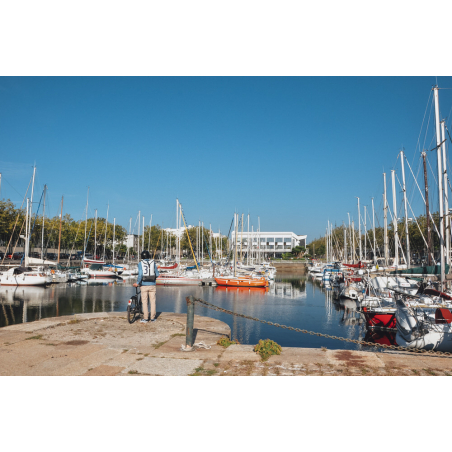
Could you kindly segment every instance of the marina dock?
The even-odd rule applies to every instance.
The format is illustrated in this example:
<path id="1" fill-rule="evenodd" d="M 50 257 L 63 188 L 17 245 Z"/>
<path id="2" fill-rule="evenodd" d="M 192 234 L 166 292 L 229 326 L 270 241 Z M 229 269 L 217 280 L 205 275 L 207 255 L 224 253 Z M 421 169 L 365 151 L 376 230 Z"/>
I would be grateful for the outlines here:
<path id="1" fill-rule="evenodd" d="M 253 345 L 234 344 L 226 348 L 216 344 L 221 337 L 230 337 L 231 331 L 227 324 L 213 318 L 196 315 L 194 323 L 195 344 L 202 344 L 211 348 L 199 348 L 191 352 L 181 352 L 181 345 L 185 343 L 186 314 L 158 313 L 157 321 L 146 324 L 135 323 L 129 326 L 124 312 L 101 312 L 48 318 L 29 323 L 11 325 L 0 329 L 0 375 L 20 375 L 59 376 L 66 375 L 111 376 L 157 375 L 166 376 L 227 376 L 236 375 L 269 376 L 276 375 L 287 376 L 386 375 L 390 376 L 399 375 L 436 375 L 447 376 L 452 375 L 452 357 L 442 357 L 399 352 L 375 352 L 310 348 L 283 347 L 281 355 L 273 355 L 266 361 L 262 361 L 259 355 L 253 351 Z"/>

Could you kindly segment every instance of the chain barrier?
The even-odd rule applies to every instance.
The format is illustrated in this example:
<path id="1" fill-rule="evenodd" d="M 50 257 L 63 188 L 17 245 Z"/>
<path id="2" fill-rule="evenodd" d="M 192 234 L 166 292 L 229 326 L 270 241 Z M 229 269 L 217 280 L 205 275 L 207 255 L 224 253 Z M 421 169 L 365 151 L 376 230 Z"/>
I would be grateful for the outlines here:
<path id="1" fill-rule="evenodd" d="M 411 353 L 424 354 L 443 356 L 452 356 L 451 352 L 432 351 L 420 349 L 415 349 L 399 346 L 383 344 L 378 344 L 371 342 L 340 337 L 297 328 L 276 323 L 241 314 L 219 307 L 199 298 L 194 298 L 194 302 L 213 310 L 226 313 L 235 316 L 259 322 L 265 324 L 293 331 L 320 337 L 352 343 L 356 344 L 399 351 L 403 351 Z"/>

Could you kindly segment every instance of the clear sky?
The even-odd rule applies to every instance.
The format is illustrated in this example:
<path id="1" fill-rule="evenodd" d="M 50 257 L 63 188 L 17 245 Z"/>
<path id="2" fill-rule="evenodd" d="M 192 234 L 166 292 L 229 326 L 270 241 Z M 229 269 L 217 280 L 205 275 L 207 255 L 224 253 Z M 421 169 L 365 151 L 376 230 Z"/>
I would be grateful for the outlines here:
<path id="1" fill-rule="evenodd" d="M 130 216 L 134 222 L 140 209 L 148 225 L 152 213 L 154 224 L 175 227 L 176 196 L 181 201 L 188 223 L 204 222 L 205 226 L 227 233 L 234 211 L 249 213 L 255 229 L 259 215 L 262 231 L 290 231 L 308 235 L 308 242 L 323 233 L 328 219 L 339 223 L 347 220 L 347 211 L 356 217 L 356 195 L 369 207 L 373 195 L 377 209 L 381 203 L 382 171 L 387 170 L 389 190 L 390 171 L 397 163 L 397 154 L 403 146 L 415 172 L 418 167 L 420 147 L 433 148 L 433 115 L 430 111 L 432 85 L 452 89 L 452 77 L 426 77 L 0 77 L 0 171 L 2 175 L 1 196 L 20 204 L 36 163 L 38 200 L 44 184 L 48 186 L 50 216 L 57 215 L 61 196 L 65 198 L 64 211 L 77 220 L 83 218 L 88 185 L 90 189 L 89 217 L 97 207 L 99 216 L 105 217 L 108 202 L 110 206 L 109 218 L 128 228 Z M 452 90 L 440 90 L 441 115 L 450 129 Z"/>

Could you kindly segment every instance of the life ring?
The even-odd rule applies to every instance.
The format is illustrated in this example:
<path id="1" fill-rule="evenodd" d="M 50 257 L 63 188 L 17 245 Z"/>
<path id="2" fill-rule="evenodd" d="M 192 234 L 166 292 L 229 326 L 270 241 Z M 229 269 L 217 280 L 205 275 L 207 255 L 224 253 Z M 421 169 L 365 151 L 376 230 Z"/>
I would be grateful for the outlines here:
<path id="1" fill-rule="evenodd" d="M 51 274 L 55 274 L 55 270 L 51 270 Z"/>

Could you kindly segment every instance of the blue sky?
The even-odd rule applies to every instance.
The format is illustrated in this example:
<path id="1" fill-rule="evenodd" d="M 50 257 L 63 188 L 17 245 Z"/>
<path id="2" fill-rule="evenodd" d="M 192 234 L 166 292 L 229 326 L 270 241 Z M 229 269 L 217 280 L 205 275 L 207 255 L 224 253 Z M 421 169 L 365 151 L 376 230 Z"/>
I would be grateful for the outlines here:
<path id="1" fill-rule="evenodd" d="M 323 234 L 328 219 L 339 223 L 347 220 L 347 211 L 356 218 L 356 196 L 369 206 L 374 195 L 376 208 L 381 204 L 382 172 L 387 171 L 390 191 L 390 169 L 400 167 L 396 156 L 403 146 L 415 173 L 419 162 L 418 137 L 426 148 L 432 149 L 433 117 L 430 113 L 431 89 L 436 82 L 443 88 L 452 88 L 452 77 L 426 77 L 0 77 L 0 171 L 2 175 L 1 196 L 20 204 L 32 173 L 33 163 L 37 166 L 37 193 L 48 184 L 50 215 L 57 215 L 61 195 L 65 197 L 64 211 L 77 220 L 83 218 L 88 185 L 90 189 L 89 216 L 97 207 L 99 216 L 105 217 L 108 202 L 110 206 L 109 218 L 128 228 L 130 216 L 134 224 L 139 209 L 148 223 L 152 213 L 154 223 L 175 227 L 176 196 L 181 201 L 188 223 L 202 222 L 227 233 L 234 211 L 249 213 L 256 228 L 259 215 L 262 230 L 284 230 L 308 235 L 308 241 Z M 450 129 L 452 90 L 440 90 L 441 115 Z M 416 196 L 412 205 L 422 209 Z M 430 153 L 432 168 L 435 172 L 434 155 Z M 407 180 L 409 194 L 413 183 Z M 427 117 L 421 128 L 427 106 Z"/>

